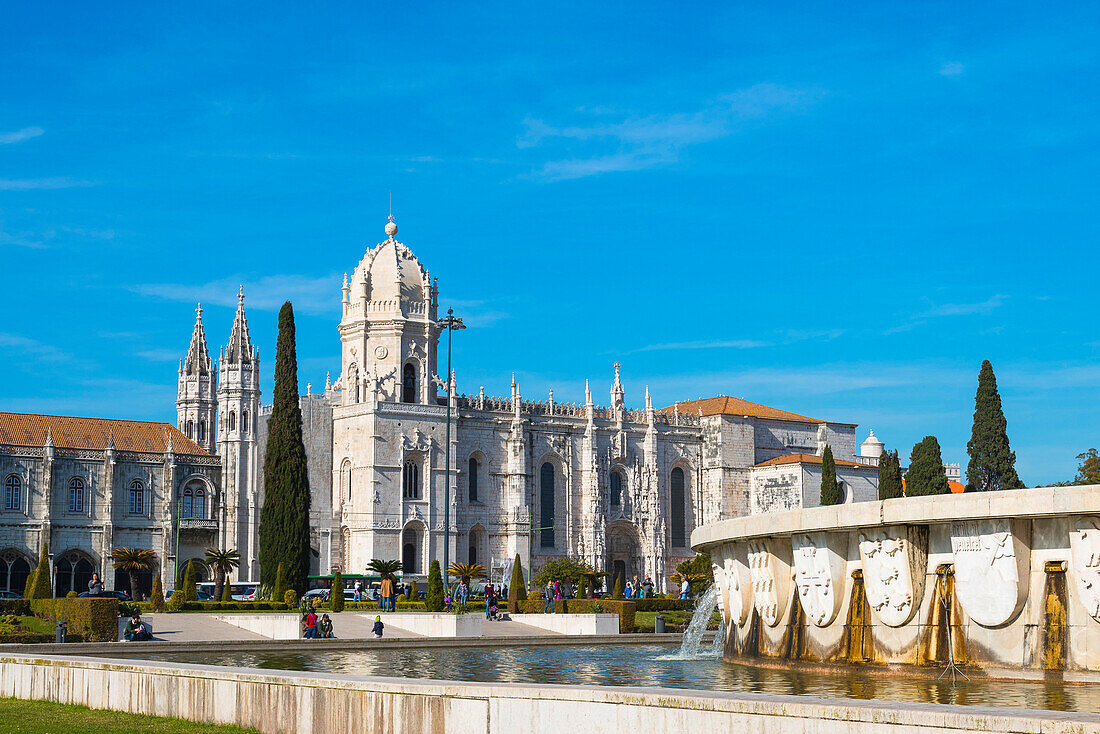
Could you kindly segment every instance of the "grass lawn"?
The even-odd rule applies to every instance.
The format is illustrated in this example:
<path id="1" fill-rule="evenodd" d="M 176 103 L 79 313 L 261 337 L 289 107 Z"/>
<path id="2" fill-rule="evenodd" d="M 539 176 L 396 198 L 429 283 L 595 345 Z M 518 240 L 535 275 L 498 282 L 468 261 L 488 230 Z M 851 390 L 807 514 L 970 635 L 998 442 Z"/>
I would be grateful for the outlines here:
<path id="1" fill-rule="evenodd" d="M 655 627 L 655 619 L 658 614 L 665 616 L 666 631 L 671 632 L 684 630 L 690 622 L 694 612 L 675 610 L 659 612 L 655 611 L 635 612 L 635 627 L 638 632 L 653 632 Z M 708 629 L 717 629 L 721 619 L 720 614 L 716 611 L 708 622 Z"/>
<path id="2" fill-rule="evenodd" d="M 41 619 L 31 616 L 22 616 L 18 618 L 20 623 L 17 628 L 27 632 L 40 633 L 54 635 L 56 628 L 56 624 L 50 621 Z M 11 626 L 6 629 L 14 629 Z"/>
<path id="3" fill-rule="evenodd" d="M 235 727 L 193 723 L 184 720 L 91 709 L 81 706 L 39 701 L 0 698 L 0 727 L 8 734 L 136 734 L 155 733 L 188 734 L 255 734 L 256 730 Z"/>

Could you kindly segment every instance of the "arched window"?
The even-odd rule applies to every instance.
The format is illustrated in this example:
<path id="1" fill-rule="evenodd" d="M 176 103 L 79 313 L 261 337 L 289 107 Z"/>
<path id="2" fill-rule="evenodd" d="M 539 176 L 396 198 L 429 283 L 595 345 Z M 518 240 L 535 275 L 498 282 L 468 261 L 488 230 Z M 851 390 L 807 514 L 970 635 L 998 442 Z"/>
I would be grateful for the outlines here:
<path id="1" fill-rule="evenodd" d="M 141 481 L 134 479 L 129 486 L 129 513 L 132 515 L 140 515 L 144 514 L 144 487 Z"/>
<path id="2" fill-rule="evenodd" d="M 189 486 L 184 489 L 182 499 L 181 518 L 205 519 L 206 501 L 206 494 L 204 489 L 200 486 Z"/>
<path id="3" fill-rule="evenodd" d="M 406 526 L 402 533 L 402 569 L 403 573 L 417 574 L 421 572 L 421 526 L 417 523 L 412 523 Z"/>
<path id="4" fill-rule="evenodd" d="M 408 461 L 404 464 L 403 471 L 403 499 L 420 499 L 421 495 L 419 471 L 419 467 L 415 461 Z"/>
<path id="5" fill-rule="evenodd" d="M 402 387 L 402 402 L 409 403 L 413 403 L 417 402 L 416 395 L 416 369 L 412 363 L 406 363 L 403 368 Z"/>
<path id="6" fill-rule="evenodd" d="M 613 506 L 620 506 L 622 502 L 622 476 L 617 472 L 613 472 L 610 477 L 610 504 Z"/>
<path id="7" fill-rule="evenodd" d="M 341 463 L 341 472 L 340 477 L 342 494 L 346 499 L 350 501 L 352 497 L 352 466 L 350 460 L 346 459 Z"/>
<path id="8" fill-rule="evenodd" d="M 197 440 L 201 442 L 205 440 L 205 436 L 206 428 L 205 420 L 200 420 L 198 426 L 198 433 Z"/>
<path id="9" fill-rule="evenodd" d="M 0 585 L 5 590 L 16 592 L 21 595 L 25 591 L 26 581 L 30 573 L 30 566 L 27 560 L 19 553 L 13 550 L 4 552 L 0 559 Z"/>
<path id="10" fill-rule="evenodd" d="M 228 428 L 231 432 L 236 430 L 236 419 L 235 412 L 231 411 L 229 414 L 229 426 Z"/>
<path id="11" fill-rule="evenodd" d="M 249 414 L 247 410 L 242 411 L 241 424 L 241 431 L 242 435 L 247 435 L 249 428 L 248 422 L 249 420 Z"/>
<path id="12" fill-rule="evenodd" d="M 685 486 L 685 476 L 683 470 L 679 467 L 672 469 L 670 485 L 671 521 L 671 545 L 678 548 L 686 546 L 686 523 L 685 519 L 686 509 Z"/>
<path id="13" fill-rule="evenodd" d="M 68 508 L 69 512 L 84 512 L 84 492 L 85 486 L 83 480 L 77 477 L 70 479 L 69 488 L 69 499 Z"/>
<path id="14" fill-rule="evenodd" d="M 95 570 L 93 564 L 81 552 L 73 552 L 62 557 L 56 562 L 55 596 L 64 598 L 69 591 L 75 591 L 81 593 L 88 591 L 88 584 Z"/>
<path id="15" fill-rule="evenodd" d="M 14 474 L 7 477 L 5 484 L 5 510 L 19 510 L 21 507 L 21 494 L 22 482 L 19 476 Z"/>
<path id="16" fill-rule="evenodd" d="M 186 425 L 186 434 L 189 439 L 194 439 L 194 425 L 193 421 L 188 421 Z"/>
<path id="17" fill-rule="evenodd" d="M 554 526 L 555 522 L 555 472 L 552 464 L 547 462 L 542 465 L 540 473 L 540 526 L 542 527 L 539 546 L 552 548 L 555 544 Z"/>
<path id="18" fill-rule="evenodd" d="M 479 466 L 477 461 L 473 456 L 469 460 L 469 501 L 474 502 L 478 502 L 478 470 Z"/>

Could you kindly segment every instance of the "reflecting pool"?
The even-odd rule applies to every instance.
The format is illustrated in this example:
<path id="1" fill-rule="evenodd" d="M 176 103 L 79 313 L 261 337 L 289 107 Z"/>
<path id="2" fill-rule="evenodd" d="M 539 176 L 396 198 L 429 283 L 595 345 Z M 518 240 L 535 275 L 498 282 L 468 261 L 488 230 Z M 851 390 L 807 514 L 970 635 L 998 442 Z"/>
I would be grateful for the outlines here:
<path id="1" fill-rule="evenodd" d="M 950 680 L 936 680 L 932 670 L 927 677 L 893 677 L 880 668 L 841 670 L 827 672 L 772 668 L 717 660 L 677 660 L 676 649 L 666 645 L 631 645 L 476 647 L 326 651 L 295 653 L 253 653 L 229 652 L 157 653 L 157 661 L 362 675 L 486 682 L 504 682 L 615 686 L 645 686 L 866 699 L 1089 712 L 1100 712 L 1100 684 L 1066 684 L 1054 681 Z"/>

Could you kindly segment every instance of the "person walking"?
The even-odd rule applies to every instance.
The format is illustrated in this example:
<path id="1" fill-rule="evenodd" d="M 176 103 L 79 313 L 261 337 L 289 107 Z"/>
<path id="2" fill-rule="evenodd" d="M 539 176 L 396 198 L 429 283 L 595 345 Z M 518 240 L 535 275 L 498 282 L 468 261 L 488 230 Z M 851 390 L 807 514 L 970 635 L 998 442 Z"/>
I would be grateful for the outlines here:
<path id="1" fill-rule="evenodd" d="M 633 583 L 631 580 L 627 580 L 624 589 L 624 597 L 628 599 L 633 598 Z"/>
<path id="2" fill-rule="evenodd" d="M 646 575 L 645 579 L 642 584 L 643 592 L 642 598 L 652 598 L 654 594 L 654 585 L 650 576 Z"/>
<path id="3" fill-rule="evenodd" d="M 395 591 L 395 584 L 391 575 L 386 574 L 381 581 L 380 595 L 382 600 L 382 611 L 395 611 L 395 603 L 394 599 Z"/>
<path id="4" fill-rule="evenodd" d="M 382 623 L 380 615 L 378 615 L 375 620 L 372 631 L 373 635 L 377 640 L 383 637 L 384 624 Z"/>
<path id="5" fill-rule="evenodd" d="M 354 585 L 354 596 L 353 598 L 355 602 L 362 602 L 362 581 L 357 579 Z"/>
<path id="6" fill-rule="evenodd" d="M 486 619 L 490 619 L 493 617 L 491 610 L 496 607 L 496 592 L 491 582 L 486 584 L 484 596 L 485 596 L 485 613 Z"/>
<path id="7" fill-rule="evenodd" d="M 690 586 L 689 582 L 686 577 L 684 577 L 681 584 L 680 591 L 680 599 L 690 599 Z"/>
<path id="8" fill-rule="evenodd" d="M 548 580 L 545 589 L 545 597 L 546 599 L 544 607 L 544 613 L 553 613 L 554 588 L 554 584 L 552 580 Z"/>

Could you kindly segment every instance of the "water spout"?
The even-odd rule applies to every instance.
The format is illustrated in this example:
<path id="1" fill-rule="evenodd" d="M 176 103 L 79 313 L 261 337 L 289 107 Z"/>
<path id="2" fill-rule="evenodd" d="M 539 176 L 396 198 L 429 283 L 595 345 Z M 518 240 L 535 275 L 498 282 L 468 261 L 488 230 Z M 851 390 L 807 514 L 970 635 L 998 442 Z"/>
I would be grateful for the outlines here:
<path id="1" fill-rule="evenodd" d="M 724 628 L 724 621 L 720 626 L 714 643 L 709 650 L 701 650 L 701 644 L 703 635 L 711 616 L 717 607 L 718 601 L 715 585 L 712 585 L 697 601 L 694 613 L 690 623 L 682 638 L 681 648 L 678 653 L 668 657 L 672 659 L 685 659 L 683 660 L 721 658 L 723 650 Z"/>

